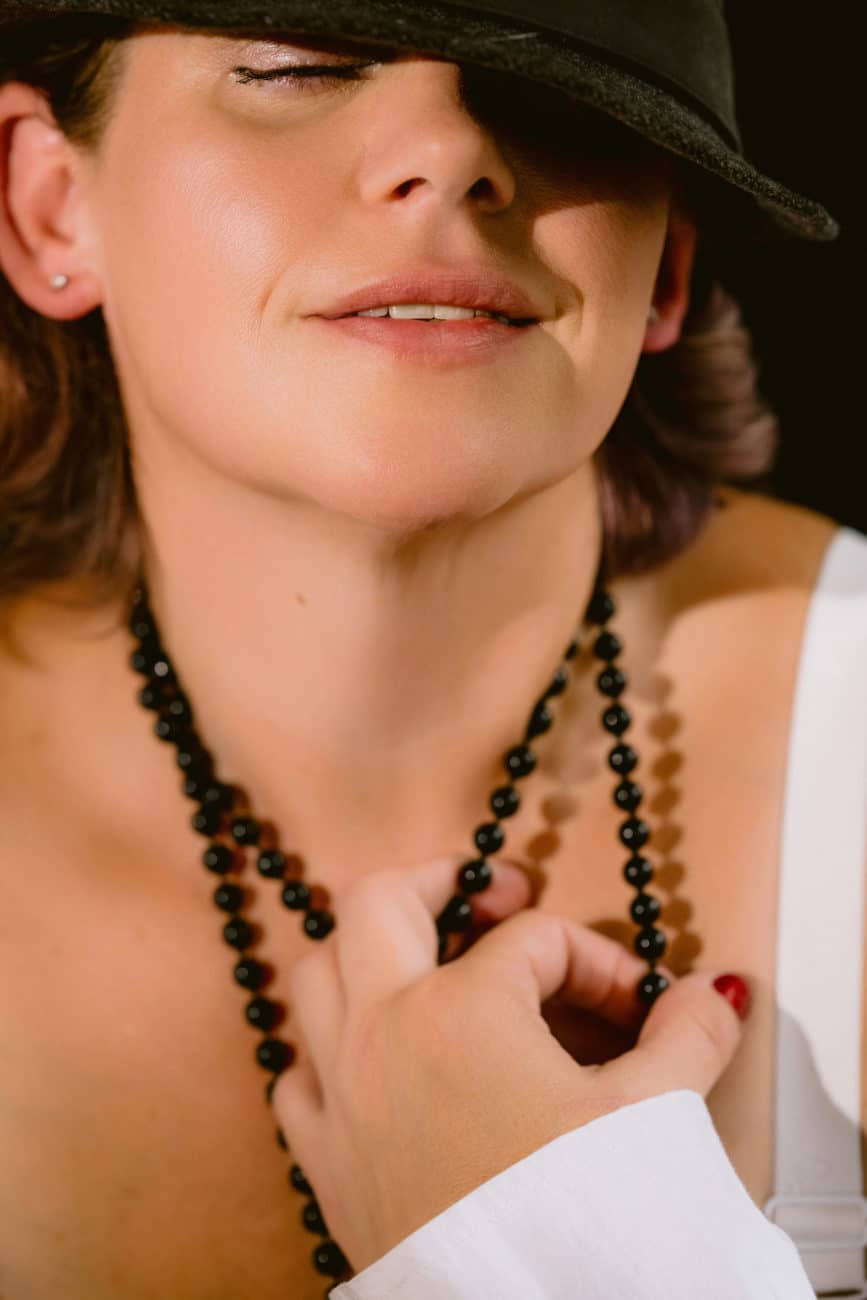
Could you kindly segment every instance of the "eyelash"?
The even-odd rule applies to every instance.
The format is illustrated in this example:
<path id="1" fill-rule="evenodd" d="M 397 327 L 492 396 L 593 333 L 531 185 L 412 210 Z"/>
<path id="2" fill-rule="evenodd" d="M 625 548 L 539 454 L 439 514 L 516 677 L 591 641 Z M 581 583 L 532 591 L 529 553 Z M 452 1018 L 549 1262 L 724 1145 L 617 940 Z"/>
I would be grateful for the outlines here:
<path id="1" fill-rule="evenodd" d="M 313 83 L 331 80 L 358 81 L 362 71 L 372 66 L 377 61 L 371 60 L 363 64 L 313 65 L 296 65 L 266 70 L 257 70 L 245 67 L 233 69 L 240 84 L 248 84 L 253 81 L 266 81 L 287 85 L 293 82 L 302 93 L 316 90 Z"/>

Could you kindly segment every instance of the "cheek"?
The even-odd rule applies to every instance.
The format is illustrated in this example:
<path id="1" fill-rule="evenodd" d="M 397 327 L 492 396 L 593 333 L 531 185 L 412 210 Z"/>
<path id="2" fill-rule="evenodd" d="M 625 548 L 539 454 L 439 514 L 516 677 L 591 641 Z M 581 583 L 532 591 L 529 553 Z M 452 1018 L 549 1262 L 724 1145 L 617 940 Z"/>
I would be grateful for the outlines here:
<path id="1" fill-rule="evenodd" d="M 565 316 L 563 341 L 573 362 L 582 400 L 594 428 L 607 431 L 620 409 L 638 364 L 646 330 L 646 318 L 664 246 L 667 224 L 667 200 L 660 198 L 638 202 L 626 199 L 591 202 L 544 218 L 540 232 L 549 261 L 564 283 L 574 286 L 580 309 Z"/>
<path id="2" fill-rule="evenodd" d="M 189 392 L 203 395 L 196 408 L 207 411 L 211 392 L 214 406 L 209 415 L 219 415 L 226 400 L 236 405 L 257 381 L 256 360 L 262 330 L 277 311 L 288 312 L 293 308 L 279 298 L 280 286 L 304 283 L 305 254 L 322 238 L 323 214 L 337 200 L 322 186 L 321 165 L 314 185 L 314 165 L 294 150 L 290 176 L 284 144 L 281 155 L 248 132 L 242 147 L 221 135 L 219 146 L 186 125 L 175 130 L 153 130 L 132 149 L 130 139 L 104 169 L 109 181 L 102 195 L 106 278 L 104 310 L 122 378 L 162 406 L 159 416 L 176 427 L 189 419 Z M 219 418 L 210 421 L 211 438 L 220 424 Z"/>

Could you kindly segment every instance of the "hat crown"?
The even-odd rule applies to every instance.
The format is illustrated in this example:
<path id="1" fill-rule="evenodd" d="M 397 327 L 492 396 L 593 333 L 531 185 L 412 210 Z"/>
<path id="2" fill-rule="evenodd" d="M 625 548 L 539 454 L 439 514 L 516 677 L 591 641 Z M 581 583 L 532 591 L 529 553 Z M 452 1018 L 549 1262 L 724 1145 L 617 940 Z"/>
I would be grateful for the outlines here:
<path id="1" fill-rule="evenodd" d="M 533 30 L 553 32 L 591 50 L 598 49 L 608 62 L 614 57 L 666 88 L 666 83 L 691 99 L 695 107 L 711 117 L 737 149 L 741 144 L 735 109 L 733 62 L 723 0 L 607 0 L 532 0 L 533 27 L 527 22 L 528 0 L 472 0 L 469 9 L 519 21 L 527 33 Z"/>

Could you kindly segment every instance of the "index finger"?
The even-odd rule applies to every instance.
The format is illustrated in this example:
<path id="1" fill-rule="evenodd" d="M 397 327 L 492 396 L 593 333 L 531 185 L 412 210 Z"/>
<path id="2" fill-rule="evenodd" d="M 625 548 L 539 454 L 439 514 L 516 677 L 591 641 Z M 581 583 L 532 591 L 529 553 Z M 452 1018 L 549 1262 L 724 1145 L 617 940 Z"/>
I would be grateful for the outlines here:
<path id="1" fill-rule="evenodd" d="M 572 919 L 534 909 L 514 916 L 484 936 L 462 956 L 459 963 L 467 975 L 482 981 L 483 985 L 501 990 L 507 986 L 522 995 L 537 1014 L 541 1003 L 556 995 L 559 1000 L 592 1012 L 616 1026 L 629 1030 L 640 1028 L 649 1010 L 638 998 L 637 986 L 647 971 L 647 962 L 615 941 Z M 671 982 L 676 977 L 660 966 Z"/>
<path id="2" fill-rule="evenodd" d="M 337 924 L 335 935 L 338 962 L 347 1000 L 370 1002 L 392 994 L 435 969 L 438 961 L 438 936 L 436 922 L 446 905 L 460 892 L 458 881 L 462 868 L 468 865 L 467 856 L 451 855 L 417 867 L 384 871 L 358 880 L 336 904 Z M 489 889 L 485 890 L 485 912 L 505 914 L 526 903 L 530 888 L 516 868 L 513 880 L 501 870 L 502 864 L 490 862 L 493 875 Z M 472 893 L 466 900 L 471 908 Z"/>

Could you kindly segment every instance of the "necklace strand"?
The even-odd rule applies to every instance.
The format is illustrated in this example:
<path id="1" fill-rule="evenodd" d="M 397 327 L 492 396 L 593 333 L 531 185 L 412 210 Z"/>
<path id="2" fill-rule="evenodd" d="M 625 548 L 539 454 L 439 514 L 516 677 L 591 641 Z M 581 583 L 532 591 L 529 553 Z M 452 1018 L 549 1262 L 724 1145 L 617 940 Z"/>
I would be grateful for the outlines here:
<path id="1" fill-rule="evenodd" d="M 294 1060 L 295 1048 L 273 1032 L 285 1018 L 286 1007 L 261 992 L 274 977 L 273 970 L 250 953 L 259 938 L 255 927 L 243 917 L 244 891 L 238 880 L 250 849 L 255 849 L 258 874 L 281 885 L 281 900 L 289 910 L 303 913 L 302 932 L 313 941 L 324 940 L 335 926 L 327 888 L 305 883 L 300 858 L 282 853 L 274 827 L 255 818 L 243 792 L 217 777 L 214 761 L 195 729 L 191 706 L 160 637 L 144 580 L 133 591 L 128 626 L 137 644 L 130 658 L 131 667 L 146 680 L 137 697 L 142 707 L 156 713 L 155 735 L 175 746 L 185 794 L 197 805 L 191 826 L 210 841 L 201 858 L 205 867 L 221 879 L 212 896 L 216 907 L 228 917 L 221 930 L 224 941 L 239 953 L 233 969 L 236 983 L 252 995 L 245 1008 L 246 1020 L 263 1035 L 255 1050 L 256 1061 L 270 1076 L 264 1093 L 269 1104 L 276 1079 Z M 638 999 L 649 1007 L 669 984 L 655 966 L 666 950 L 666 935 L 654 925 L 660 914 L 660 901 L 645 891 L 654 874 L 652 863 L 641 853 L 651 833 L 646 823 L 636 815 L 644 793 L 632 777 L 639 761 L 636 750 L 622 740 L 633 719 L 619 700 L 629 682 L 616 663 L 624 646 L 608 626 L 617 606 L 602 584 L 601 567 L 583 621 L 600 629 L 591 650 L 604 665 L 596 678 L 597 691 L 608 700 L 600 720 L 605 731 L 617 740 L 606 760 L 618 779 L 613 795 L 615 807 L 628 815 L 618 828 L 619 843 L 631 852 L 622 875 L 637 892 L 629 907 L 630 918 L 639 928 L 633 947 L 650 967 L 637 986 Z M 509 780 L 491 793 L 488 804 L 495 819 L 481 823 L 472 834 L 477 855 L 458 868 L 455 893 L 437 919 L 438 961 L 445 961 L 449 936 L 466 933 L 473 924 L 472 896 L 487 889 L 493 877 L 488 858 L 500 852 L 506 840 L 501 823 L 517 813 L 521 800 L 514 783 L 532 774 L 538 761 L 530 742 L 550 729 L 555 720 L 548 703 L 566 690 L 570 678 L 567 666 L 579 651 L 578 639 L 571 639 L 545 691 L 534 704 L 522 739 L 501 760 Z M 298 1164 L 290 1164 L 289 1184 L 307 1199 L 301 1214 L 302 1225 L 321 1240 L 310 1257 L 317 1273 L 332 1279 L 323 1294 L 327 1300 L 335 1284 L 352 1276 L 351 1267 L 337 1243 L 331 1237 L 312 1188 Z M 279 1127 L 276 1139 L 284 1151 L 289 1148 Z"/>

